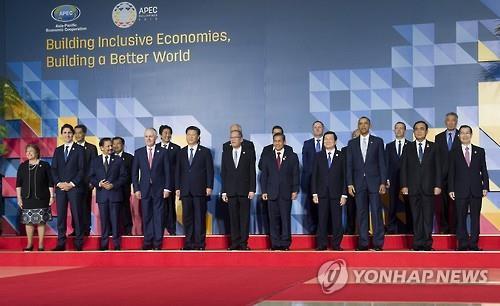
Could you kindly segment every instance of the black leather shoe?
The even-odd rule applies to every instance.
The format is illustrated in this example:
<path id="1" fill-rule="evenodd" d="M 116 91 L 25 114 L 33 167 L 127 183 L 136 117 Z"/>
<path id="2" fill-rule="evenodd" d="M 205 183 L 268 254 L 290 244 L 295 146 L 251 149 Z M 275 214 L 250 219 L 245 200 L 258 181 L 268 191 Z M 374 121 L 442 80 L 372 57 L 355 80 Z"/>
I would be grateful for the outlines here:
<path id="1" fill-rule="evenodd" d="M 205 250 L 205 247 L 198 247 L 200 248 L 196 248 L 196 250 L 203 251 Z"/>
<path id="2" fill-rule="evenodd" d="M 45 248 L 44 247 L 40 247 L 39 246 L 38 251 L 43 252 L 41 251 L 45 251 Z"/>
<path id="3" fill-rule="evenodd" d="M 101 247 L 100 246 L 99 251 L 106 251 L 109 249 L 106 247 Z"/>
<path id="4" fill-rule="evenodd" d="M 435 249 L 431 247 L 424 247 L 423 250 L 426 251 L 435 251 Z"/>
<path id="5" fill-rule="evenodd" d="M 414 246 L 416 247 L 414 247 L 409 250 L 416 251 L 420 251 L 424 250 L 420 247 Z"/>
<path id="6" fill-rule="evenodd" d="M 483 249 L 478 247 L 472 247 L 468 249 L 471 251 L 483 251 Z"/>
<path id="7" fill-rule="evenodd" d="M 238 249 L 245 251 L 249 251 L 252 249 L 250 247 L 246 246 L 242 246 Z"/>
<path id="8" fill-rule="evenodd" d="M 77 246 L 76 245 L 75 250 L 79 252 L 82 251 L 83 251 L 83 247 L 81 246 Z"/>
<path id="9" fill-rule="evenodd" d="M 32 251 L 33 251 L 33 246 L 31 246 L 29 247 L 23 248 L 23 251 L 27 252 Z"/>
<path id="10" fill-rule="evenodd" d="M 319 247 L 316 247 L 316 251 L 323 251 L 327 250 L 327 248 L 323 246 Z"/>
<path id="11" fill-rule="evenodd" d="M 374 250 L 377 251 L 383 251 L 383 248 L 381 247 L 374 247 Z"/>
<path id="12" fill-rule="evenodd" d="M 467 247 L 458 247 L 454 250 L 457 251 L 467 251 L 470 249 Z"/>
<path id="13" fill-rule="evenodd" d="M 355 250 L 358 251 L 367 251 L 368 249 L 368 247 L 357 246 Z"/>
<path id="14" fill-rule="evenodd" d="M 237 250 L 241 249 L 239 247 L 231 246 L 226 250 L 230 251 Z"/>
<path id="15" fill-rule="evenodd" d="M 157 251 L 162 250 L 162 247 L 153 247 L 153 250 Z"/>
<path id="16" fill-rule="evenodd" d="M 76 234 L 74 231 L 67 236 L 74 236 L 72 237 L 76 236 Z"/>
<path id="17" fill-rule="evenodd" d="M 273 251 L 280 250 L 281 250 L 281 248 L 276 246 L 273 246 L 269 249 Z"/>
<path id="18" fill-rule="evenodd" d="M 142 247 L 142 250 L 150 250 L 153 248 L 151 246 L 145 245 Z"/>
<path id="19" fill-rule="evenodd" d="M 342 251 L 345 250 L 341 247 L 332 247 L 332 250 L 335 251 Z"/>
<path id="20" fill-rule="evenodd" d="M 117 251 L 121 250 L 121 247 L 120 246 L 116 246 L 115 245 L 114 250 Z"/>
<path id="21" fill-rule="evenodd" d="M 290 251 L 290 248 L 288 247 L 281 247 L 281 250 L 284 251 Z"/>
<path id="22" fill-rule="evenodd" d="M 63 251 L 67 250 L 65 248 L 65 246 L 57 246 L 53 249 L 51 250 L 54 251 Z"/>
<path id="23" fill-rule="evenodd" d="M 186 251 L 188 251 L 195 250 L 191 247 L 183 247 L 179 250 Z"/>
<path id="24" fill-rule="evenodd" d="M 174 232 L 168 234 L 171 236 L 176 236 L 176 233 Z"/>

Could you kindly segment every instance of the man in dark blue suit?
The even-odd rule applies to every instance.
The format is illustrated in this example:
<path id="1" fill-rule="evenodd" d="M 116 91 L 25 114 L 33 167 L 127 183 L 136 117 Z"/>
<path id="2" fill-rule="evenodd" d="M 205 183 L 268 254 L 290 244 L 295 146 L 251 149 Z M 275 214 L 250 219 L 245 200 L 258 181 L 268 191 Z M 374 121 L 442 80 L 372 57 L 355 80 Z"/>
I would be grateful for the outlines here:
<path id="1" fill-rule="evenodd" d="M 126 168 L 123 161 L 119 156 L 113 155 L 112 138 L 102 138 L 99 143 L 102 154 L 93 159 L 90 166 L 90 182 L 96 189 L 96 201 L 99 207 L 101 230 L 101 236 L 100 251 L 108 250 L 110 231 L 112 234 L 113 242 L 115 250 L 120 250 L 121 246 L 120 239 L 120 231 L 119 226 L 120 210 L 123 200 L 123 188 L 127 181 L 127 175 Z"/>
<path id="2" fill-rule="evenodd" d="M 316 250 L 321 251 L 327 249 L 328 225 L 331 224 L 332 234 L 332 249 L 338 251 L 342 250 L 340 245 L 343 237 L 342 216 L 342 207 L 347 203 L 347 188 L 345 182 L 345 167 L 344 154 L 336 149 L 337 136 L 334 132 L 329 131 L 324 134 L 324 149 L 315 154 L 313 165 L 311 181 L 311 190 L 314 204 L 319 206 L 318 219 L 317 244 Z"/>
<path id="3" fill-rule="evenodd" d="M 213 158 L 210 149 L 199 144 L 201 130 L 195 126 L 189 126 L 186 130 L 186 138 L 188 145 L 183 148 L 178 152 L 177 159 L 175 184 L 176 196 L 181 199 L 183 211 L 182 215 L 185 235 L 185 241 L 183 250 L 205 250 L 206 224 L 207 198 L 211 196 L 213 188 L 214 176 Z"/>
<path id="4" fill-rule="evenodd" d="M 161 250 L 163 241 L 164 221 L 164 198 L 169 197 L 172 189 L 170 181 L 170 168 L 167 151 L 155 147 L 158 132 L 153 128 L 146 128 L 144 135 L 146 146 L 140 148 L 135 151 L 132 169 L 132 179 L 135 195 L 137 199 L 141 199 L 141 204 L 143 221 L 144 237 L 143 249 L 146 250 L 152 249 L 157 250 Z"/>
<path id="5" fill-rule="evenodd" d="M 291 243 L 291 209 L 292 201 L 296 199 L 299 189 L 299 165 L 298 158 L 296 153 L 285 150 L 285 135 L 277 132 L 273 137 L 274 154 L 262 154 L 262 172 L 260 177 L 260 181 L 263 201 L 268 201 L 269 224 L 270 226 L 271 250 L 289 250 Z"/>
<path id="6" fill-rule="evenodd" d="M 112 139 L 113 145 L 113 150 L 115 155 L 123 160 L 126 170 L 127 176 L 127 180 L 122 189 L 123 191 L 123 199 L 122 204 L 120 210 L 120 230 L 122 234 L 127 236 L 132 235 L 132 231 L 133 225 L 130 199 L 131 195 L 132 173 L 132 167 L 134 156 L 129 153 L 124 151 L 125 141 L 122 137 L 117 136 Z"/>
<path id="7" fill-rule="evenodd" d="M 406 146 L 409 141 L 405 138 L 406 128 L 406 124 L 402 122 L 397 122 L 394 126 L 395 140 L 387 144 L 385 150 L 385 154 L 387 169 L 389 192 L 389 206 L 387 228 L 387 234 L 396 234 L 400 232 L 398 228 L 397 216 L 396 215 L 398 206 L 404 206 L 406 213 L 406 233 L 412 233 L 411 214 L 408 204 L 401 200 L 400 195 L 400 169 L 401 157 Z"/>
<path id="8" fill-rule="evenodd" d="M 262 171 L 262 161 L 264 157 L 264 156 L 269 155 L 272 157 L 274 154 L 274 144 L 270 144 L 266 146 L 262 150 L 258 165 L 259 170 Z M 282 127 L 278 125 L 272 127 L 272 133 L 273 137 L 276 133 L 284 134 L 284 131 Z M 293 148 L 291 146 L 284 144 L 285 154 L 287 153 L 291 153 L 293 152 Z"/>
<path id="9" fill-rule="evenodd" d="M 171 141 L 173 131 L 171 127 L 167 125 L 161 125 L 159 129 L 161 140 L 156 146 L 158 148 L 162 148 L 167 151 L 168 157 L 170 164 L 170 175 L 171 185 L 175 187 L 175 173 L 177 156 L 180 146 L 172 142 Z M 171 196 L 164 200 L 165 204 L 165 226 L 170 236 L 176 236 L 176 231 L 177 221 L 175 197 Z"/>
<path id="10" fill-rule="evenodd" d="M 482 203 L 482 198 L 486 196 L 489 190 L 489 178 L 487 169 L 484 149 L 471 144 L 472 132 L 472 128 L 466 125 L 462 125 L 459 130 L 459 137 L 461 144 L 458 148 L 453 150 L 450 156 L 448 181 L 449 195 L 456 203 L 457 220 L 456 235 L 458 243 L 457 250 L 462 251 L 468 250 L 477 251 L 481 250 L 478 245 L 480 230 L 480 214 Z M 467 228 L 467 214 L 470 210 L 470 240 Z"/>
<path id="11" fill-rule="evenodd" d="M 360 136 L 349 141 L 347 155 L 347 171 L 346 175 L 349 193 L 356 199 L 356 213 L 359 231 L 359 237 L 357 250 L 367 250 L 369 246 L 369 213 L 371 213 L 371 219 L 373 227 L 373 246 L 376 251 L 380 251 L 383 249 L 384 237 L 384 228 L 380 195 L 386 193 L 386 169 L 384 151 L 384 143 L 382 139 L 376 136 L 370 135 L 370 122 L 369 118 L 363 116 L 358 121 L 358 128 L 360 132 Z"/>
<path id="12" fill-rule="evenodd" d="M 306 227 L 310 233 L 316 233 L 318 221 L 318 207 L 312 203 L 312 194 L 310 191 L 311 177 L 314 160 L 316 153 L 322 151 L 323 147 L 323 139 L 324 123 L 318 120 L 313 123 L 312 128 L 313 135 L 314 137 L 305 141 L 302 148 L 302 170 L 301 181 L 302 191 L 305 196 L 304 206 L 307 213 L 307 223 Z"/>
<path id="13" fill-rule="evenodd" d="M 84 180 L 85 171 L 84 158 L 85 153 L 82 147 L 73 142 L 74 128 L 68 124 L 64 124 L 61 128 L 61 134 L 64 144 L 56 148 L 52 161 L 52 173 L 53 179 L 56 184 L 57 222 L 58 234 L 58 239 L 57 246 L 52 250 L 57 251 L 64 251 L 66 247 L 67 213 L 68 201 L 70 204 L 71 212 L 75 225 L 75 238 L 74 243 L 77 251 L 81 251 L 83 246 L 83 226 L 81 222 L 81 217 L 82 209 L 81 209 L 83 193 L 87 187 L 82 185 Z"/>

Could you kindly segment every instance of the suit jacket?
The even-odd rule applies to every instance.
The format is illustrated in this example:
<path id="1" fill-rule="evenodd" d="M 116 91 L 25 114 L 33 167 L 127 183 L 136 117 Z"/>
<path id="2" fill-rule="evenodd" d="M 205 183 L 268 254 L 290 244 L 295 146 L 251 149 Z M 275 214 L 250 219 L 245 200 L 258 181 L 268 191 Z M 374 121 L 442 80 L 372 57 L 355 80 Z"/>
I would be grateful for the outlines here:
<path id="1" fill-rule="evenodd" d="M 244 150 L 245 148 L 245 151 L 249 151 L 250 150 L 254 152 L 255 155 L 255 147 L 253 142 L 245 139 L 244 138 L 241 145 Z M 223 151 L 232 149 L 232 147 L 230 141 L 228 141 L 223 144 Z"/>
<path id="2" fill-rule="evenodd" d="M 131 154 L 123 151 L 121 157 L 126 170 L 127 178 L 126 182 L 122 188 L 124 195 L 129 197 L 131 193 L 132 175 L 132 166 L 134 158 L 135 157 Z"/>
<path id="3" fill-rule="evenodd" d="M 302 190 L 307 193 L 310 191 L 311 177 L 313 169 L 313 165 L 316 153 L 315 138 L 312 138 L 305 141 L 302 148 L 302 171 L 301 180 Z M 322 151 L 324 148 L 322 145 Z"/>
<path id="4" fill-rule="evenodd" d="M 432 142 L 427 140 L 422 163 L 420 163 L 417 153 L 417 145 L 416 141 L 409 143 L 403 153 L 401 161 L 400 180 L 401 188 L 406 187 L 409 189 L 409 195 L 417 195 L 421 193 L 428 196 L 434 195 L 434 188 L 442 186 L 440 161 L 437 146 Z"/>
<path id="5" fill-rule="evenodd" d="M 450 151 L 448 151 L 447 138 L 447 130 L 435 135 L 435 142 L 437 146 L 440 162 L 441 160 L 441 170 L 443 185 L 446 185 L 448 175 L 449 161 L 449 157 L 452 150 L 460 147 L 461 146 L 458 134 L 458 130 L 455 131 L 455 136 L 453 142 L 451 151 Z"/>
<path id="6" fill-rule="evenodd" d="M 489 190 L 489 178 L 488 171 L 486 166 L 485 153 L 484 149 L 475 145 L 471 145 L 471 159 L 470 168 L 467 164 L 461 146 L 452 150 L 450 157 L 448 181 L 448 192 L 455 192 L 455 198 L 467 198 L 471 195 L 477 198 L 482 197 L 482 190 Z"/>
<path id="7" fill-rule="evenodd" d="M 115 155 L 110 155 L 108 160 L 109 164 L 107 173 L 105 170 L 104 163 L 102 155 L 99 155 L 92 160 L 90 168 L 90 182 L 96 189 L 96 202 L 101 203 L 108 202 L 119 202 L 123 201 L 123 195 L 124 197 L 123 188 L 127 183 L 128 177 L 126 168 L 123 159 Z M 110 190 L 106 190 L 105 188 L 99 187 L 99 181 L 105 180 L 113 184 L 113 188 Z"/>
<path id="8" fill-rule="evenodd" d="M 274 148 L 273 150 L 274 145 L 272 144 L 265 146 L 262 151 L 261 154 L 259 161 L 258 167 L 262 172 L 262 162 L 263 158 L 265 155 L 269 155 L 273 157 L 274 159 Z M 284 146 L 285 150 L 284 154 L 286 155 L 288 153 L 293 153 L 293 148 L 290 146 L 285 144 Z"/>
<path id="9" fill-rule="evenodd" d="M 385 150 L 385 155 L 387 170 L 386 172 L 389 180 L 390 180 L 391 184 L 399 184 L 400 180 L 400 173 L 401 157 L 409 142 L 407 139 L 404 139 L 404 144 L 402 148 L 401 156 L 398 156 L 397 149 L 396 140 L 393 141 L 387 144 Z"/>
<path id="10" fill-rule="evenodd" d="M 52 163 L 52 174 L 53 180 L 56 185 L 61 182 L 72 182 L 75 186 L 76 190 L 81 191 L 83 187 L 87 188 L 84 181 L 85 174 L 85 163 L 84 159 L 85 155 L 84 148 L 74 142 L 69 153 L 67 161 L 65 161 L 64 155 L 65 145 L 58 146 L 54 152 Z"/>
<path id="11" fill-rule="evenodd" d="M 26 199 L 29 195 L 33 198 L 44 200 L 50 200 L 50 194 L 49 187 L 53 187 L 54 185 L 51 172 L 51 167 L 49 163 L 40 159 L 38 169 L 36 169 L 34 181 L 29 182 L 29 161 L 26 161 L 20 164 L 17 172 L 16 183 L 16 187 L 21 187 L 21 194 L 22 198 Z M 34 194 L 29 194 L 30 190 L 30 184 L 34 184 Z"/>
<path id="12" fill-rule="evenodd" d="M 153 147 L 155 151 L 154 154 L 151 168 L 149 167 L 148 158 L 148 154 L 146 146 L 144 146 L 135 151 L 132 167 L 132 183 L 135 191 L 141 191 L 141 195 L 144 199 L 150 195 L 154 197 L 163 197 L 163 190 L 166 189 L 172 191 L 172 187 L 170 177 L 170 165 L 167 152 L 165 150 Z"/>
<path id="13" fill-rule="evenodd" d="M 222 184 L 221 193 L 225 193 L 229 196 L 247 196 L 249 192 L 256 192 L 256 174 L 255 163 L 256 161 L 255 152 L 248 147 L 244 149 L 242 145 L 237 169 L 235 166 L 233 158 L 233 150 L 223 150 L 221 165 L 221 178 Z"/>
<path id="14" fill-rule="evenodd" d="M 291 196 L 292 192 L 299 192 L 299 164 L 297 154 L 292 151 L 285 149 L 282 160 L 280 169 L 278 169 L 276 162 L 275 154 L 266 154 L 263 152 L 261 156 L 262 166 L 262 172 L 260 178 L 261 190 L 262 194 L 267 193 L 269 200 L 276 200 L 280 198 L 284 200 L 291 200 Z"/>
<path id="15" fill-rule="evenodd" d="M 328 160 L 326 151 L 322 149 L 322 151 L 315 153 L 312 170 L 311 183 L 311 194 L 316 194 L 321 198 L 339 199 L 343 195 L 347 195 L 347 186 L 345 182 L 345 167 L 344 154 L 338 150 L 335 151 L 332 157 L 332 164 L 330 168 L 328 166 Z"/>
<path id="16" fill-rule="evenodd" d="M 360 137 L 352 139 L 348 142 L 347 157 L 347 171 L 346 175 L 347 185 L 354 185 L 357 191 L 366 188 L 372 193 L 378 192 L 379 188 L 381 184 L 386 184 L 387 178 L 384 151 L 384 141 L 379 137 L 370 135 L 368 141 L 368 146 L 366 156 L 366 161 L 363 161 L 363 158 L 360 146 Z M 367 186 L 363 185 L 365 180 Z"/>
<path id="17" fill-rule="evenodd" d="M 168 148 L 167 152 L 170 165 L 170 174 L 171 186 L 175 186 L 175 173 L 176 167 L 177 155 L 180 149 L 180 146 L 174 143 L 170 142 Z M 158 149 L 160 148 L 165 150 L 164 146 L 163 148 L 161 142 L 155 145 Z"/>
<path id="18" fill-rule="evenodd" d="M 180 190 L 182 197 L 191 195 L 199 197 L 206 196 L 206 189 L 209 188 L 213 189 L 214 175 L 213 158 L 210 149 L 198 144 L 197 151 L 195 154 L 191 165 L 189 165 L 188 152 L 188 146 L 183 147 L 177 154 L 176 172 L 175 181 L 175 190 Z"/>
<path id="19" fill-rule="evenodd" d="M 84 181 L 85 185 L 89 187 L 90 179 L 89 177 L 92 160 L 97 156 L 97 147 L 94 145 L 90 143 L 85 141 L 84 146 L 83 146 L 85 154 L 84 158 L 85 168 L 85 172 Z"/>

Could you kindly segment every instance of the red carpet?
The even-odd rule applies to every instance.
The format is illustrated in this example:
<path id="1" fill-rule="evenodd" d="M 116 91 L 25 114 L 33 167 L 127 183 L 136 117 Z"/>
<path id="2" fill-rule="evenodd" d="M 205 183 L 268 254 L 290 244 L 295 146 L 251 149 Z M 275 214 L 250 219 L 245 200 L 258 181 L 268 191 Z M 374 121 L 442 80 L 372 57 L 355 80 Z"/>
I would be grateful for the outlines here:
<path id="1" fill-rule="evenodd" d="M 182 237 L 166 237 L 164 246 L 177 250 L 147 251 L 20 252 L 25 242 L 24 237 L 0 237 L 0 297 L 3 305 L 209 305 L 246 305 L 269 301 L 292 302 L 296 301 L 381 302 L 452 302 L 475 303 L 500 303 L 500 236 L 487 236 L 481 238 L 482 247 L 498 251 L 468 252 L 443 251 L 425 252 L 416 252 L 405 250 L 367 251 L 319 252 L 307 250 L 297 250 L 288 252 L 259 250 L 230 252 L 221 250 L 197 251 L 178 251 Z M 487 270 L 488 279 L 485 283 L 423 284 L 370 284 L 356 283 L 352 276 L 355 270 L 392 271 L 398 270 L 419 271 L 425 270 Z M 340 259 L 345 261 L 349 276 L 346 286 L 331 294 L 324 294 L 317 279 L 318 269 L 326 262 Z M 209 247 L 223 249 L 228 239 L 222 236 L 210 236 L 207 243 Z M 311 236 L 294 237 L 295 248 L 308 246 L 314 242 Z M 256 248 L 265 248 L 267 241 L 266 236 L 253 236 L 250 244 Z M 388 236 L 388 245 L 399 246 L 409 237 L 401 236 Z M 448 246 L 454 238 L 447 236 L 437 236 L 435 242 L 442 247 Z M 126 237 L 123 243 L 131 249 L 141 242 L 140 237 Z M 97 237 L 90 237 L 86 242 L 86 249 L 96 249 L 98 241 Z M 349 237 L 344 243 L 348 245 L 354 242 L 354 237 Z M 50 236 L 47 246 L 56 241 Z"/>

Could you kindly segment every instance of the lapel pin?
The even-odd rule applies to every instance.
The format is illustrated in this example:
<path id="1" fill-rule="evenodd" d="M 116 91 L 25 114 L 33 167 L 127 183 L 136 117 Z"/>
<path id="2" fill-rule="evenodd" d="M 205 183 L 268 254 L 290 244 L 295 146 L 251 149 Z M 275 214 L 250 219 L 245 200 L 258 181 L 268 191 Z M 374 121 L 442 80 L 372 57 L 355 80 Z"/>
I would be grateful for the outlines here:
<path id="1" fill-rule="evenodd" d="M 242 154 L 245 154 L 245 151 L 243 151 Z"/>
<path id="2" fill-rule="evenodd" d="M 283 156 L 283 160 L 286 160 L 286 156 Z"/>
<path id="3" fill-rule="evenodd" d="M 340 156 L 337 154 L 339 153 L 335 154 L 336 157 Z"/>
<path id="4" fill-rule="evenodd" d="M 75 150 L 74 146 L 72 149 L 73 150 Z"/>
<path id="5" fill-rule="evenodd" d="M 156 152 L 159 153 L 161 151 L 157 150 Z"/>
<path id="6" fill-rule="evenodd" d="M 111 162 L 115 160 L 113 159 L 111 159 Z"/>
<path id="7" fill-rule="evenodd" d="M 474 151 L 474 154 L 477 154 L 477 151 Z"/>

